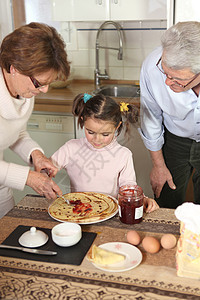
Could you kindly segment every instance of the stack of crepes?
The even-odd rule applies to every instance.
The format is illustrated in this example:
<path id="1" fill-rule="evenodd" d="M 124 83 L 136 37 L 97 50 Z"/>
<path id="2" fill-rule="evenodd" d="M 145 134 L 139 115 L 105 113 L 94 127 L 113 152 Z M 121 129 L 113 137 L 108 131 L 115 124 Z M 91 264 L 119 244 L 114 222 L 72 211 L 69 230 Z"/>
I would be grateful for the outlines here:
<path id="1" fill-rule="evenodd" d="M 176 257 L 177 275 L 183 277 L 188 277 L 193 278 L 200 279 L 200 205 L 187 202 L 180 206 L 175 210 L 175 214 L 177 218 L 181 221 L 180 232 L 180 237 L 178 241 L 177 248 Z"/>
<path id="2" fill-rule="evenodd" d="M 98 247 L 95 245 L 93 245 L 88 254 L 87 257 L 89 260 L 97 264 L 103 265 L 107 266 L 108 265 L 114 264 L 125 260 L 125 256 L 122 254 L 114 252 Z"/>

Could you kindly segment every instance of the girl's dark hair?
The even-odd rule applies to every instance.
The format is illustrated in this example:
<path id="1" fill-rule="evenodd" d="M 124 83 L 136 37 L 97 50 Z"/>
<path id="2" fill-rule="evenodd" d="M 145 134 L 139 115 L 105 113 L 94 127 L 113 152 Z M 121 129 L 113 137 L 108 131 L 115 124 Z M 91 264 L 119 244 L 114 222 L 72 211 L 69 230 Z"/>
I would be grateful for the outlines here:
<path id="1" fill-rule="evenodd" d="M 128 105 L 128 111 L 121 112 L 120 108 L 120 104 L 119 104 L 113 99 L 102 94 L 97 95 L 90 98 L 85 104 L 84 99 L 84 94 L 79 94 L 74 98 L 72 110 L 73 115 L 78 117 L 78 126 L 83 128 L 85 121 L 89 118 L 100 119 L 98 120 L 108 121 L 112 122 L 116 129 L 121 121 L 121 123 L 118 129 L 118 136 L 122 130 L 123 124 L 122 117 L 124 114 L 126 121 L 126 133 L 129 128 L 129 123 L 136 123 L 138 120 L 138 111 L 137 107 L 131 104 Z"/>

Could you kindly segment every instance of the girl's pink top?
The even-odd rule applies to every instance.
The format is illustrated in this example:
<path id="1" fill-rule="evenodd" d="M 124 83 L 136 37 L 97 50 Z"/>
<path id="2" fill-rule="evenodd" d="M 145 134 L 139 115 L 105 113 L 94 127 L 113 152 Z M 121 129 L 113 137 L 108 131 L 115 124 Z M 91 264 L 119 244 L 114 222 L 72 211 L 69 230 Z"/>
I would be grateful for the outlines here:
<path id="1" fill-rule="evenodd" d="M 99 149 L 94 148 L 87 140 L 85 137 L 80 139 L 74 139 L 67 142 L 52 155 L 52 162 L 60 169 L 65 169 L 70 177 L 71 192 L 89 192 L 91 191 L 105 193 L 117 198 L 119 187 L 126 184 L 136 184 L 136 179 L 132 156 L 132 152 L 127 148 L 119 144 L 115 139 L 106 147 Z"/>

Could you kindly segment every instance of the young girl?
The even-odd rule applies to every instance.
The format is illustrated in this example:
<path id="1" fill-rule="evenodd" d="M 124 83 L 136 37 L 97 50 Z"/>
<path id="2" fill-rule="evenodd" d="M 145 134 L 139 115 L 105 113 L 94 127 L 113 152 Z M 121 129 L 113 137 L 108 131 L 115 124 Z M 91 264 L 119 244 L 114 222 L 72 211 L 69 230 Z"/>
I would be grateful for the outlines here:
<path id="1" fill-rule="evenodd" d="M 134 106 L 123 103 L 120 105 L 111 98 L 103 95 L 97 95 L 93 97 L 88 94 L 80 94 L 74 99 L 73 104 L 72 113 L 78 117 L 78 126 L 85 129 L 85 138 L 74 139 L 67 142 L 51 156 L 51 161 L 60 169 L 64 168 L 67 172 L 70 178 L 71 192 L 86 192 L 90 191 L 97 192 L 106 193 L 117 198 L 119 187 L 128 184 L 136 184 L 136 178 L 133 164 L 132 153 L 129 149 L 121 145 L 117 142 L 116 138 L 121 132 L 123 124 L 122 119 L 123 114 L 127 121 L 127 130 L 129 122 L 134 124 L 137 120 L 137 111 Z M 158 208 L 157 202 L 152 199 L 144 197 L 144 207 L 146 212 L 150 212 Z"/>

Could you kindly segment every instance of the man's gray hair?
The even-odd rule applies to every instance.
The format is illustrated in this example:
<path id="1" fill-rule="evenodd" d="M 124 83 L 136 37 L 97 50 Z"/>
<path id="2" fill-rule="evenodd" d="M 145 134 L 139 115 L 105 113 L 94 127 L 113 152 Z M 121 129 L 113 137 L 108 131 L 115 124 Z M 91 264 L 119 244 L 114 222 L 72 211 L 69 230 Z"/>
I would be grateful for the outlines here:
<path id="1" fill-rule="evenodd" d="M 163 50 L 163 56 L 162 58 L 167 67 L 177 70 L 184 69 L 189 69 L 195 74 L 200 73 L 200 22 L 190 21 L 186 22 L 180 22 L 174 25 L 167 30 L 166 30 L 161 39 Z"/>

